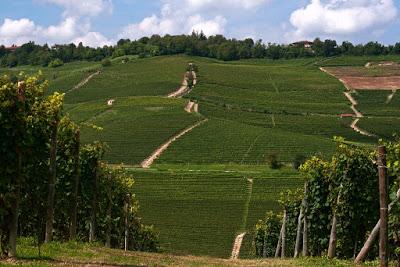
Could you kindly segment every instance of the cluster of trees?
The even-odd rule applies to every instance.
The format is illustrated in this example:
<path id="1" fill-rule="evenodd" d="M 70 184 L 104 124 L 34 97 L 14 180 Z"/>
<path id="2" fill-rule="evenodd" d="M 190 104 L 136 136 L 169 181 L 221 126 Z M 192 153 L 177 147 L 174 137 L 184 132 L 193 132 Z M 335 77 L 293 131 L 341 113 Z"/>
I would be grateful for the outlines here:
<path id="1" fill-rule="evenodd" d="M 299 256 L 302 252 L 303 256 L 321 256 L 325 255 L 347 259 L 353 258 L 362 261 L 365 257 L 368 250 L 370 259 L 375 259 L 378 254 L 378 243 L 375 236 L 379 231 L 378 221 L 380 212 L 379 203 L 377 153 L 368 149 L 346 144 L 343 139 L 339 139 L 337 152 L 329 162 L 317 157 L 312 158 L 302 165 L 300 169 L 305 179 L 305 185 L 304 189 L 286 192 L 281 195 L 280 203 L 283 209 L 283 213 L 268 212 L 265 218 L 257 223 L 254 242 L 255 246 L 255 254 L 259 257 L 278 257 Z M 388 149 L 387 166 L 390 188 L 389 225 L 389 257 L 393 260 L 400 262 L 400 140 L 396 142 L 386 144 Z"/>
<path id="2" fill-rule="evenodd" d="M 22 236 L 34 237 L 38 244 L 55 240 L 63 241 L 68 240 L 99 241 L 110 247 L 137 250 L 156 251 L 158 247 L 158 238 L 152 227 L 143 225 L 138 216 L 138 204 L 134 196 L 133 188 L 134 182 L 133 178 L 121 168 L 108 166 L 101 161 L 106 150 L 106 145 L 98 142 L 86 145 L 80 144 L 80 128 L 67 116 L 62 113 L 64 95 L 56 93 L 46 97 L 44 93 L 48 84 L 38 76 L 20 76 L 18 81 L 12 81 L 8 76 L 1 76 L 0 82 L 0 256 L 16 256 L 17 237 Z"/>
<path id="3" fill-rule="evenodd" d="M 96 48 L 84 47 L 81 42 L 78 46 L 73 44 L 65 45 L 58 45 L 51 47 L 47 45 L 41 46 L 37 45 L 32 42 L 23 45 L 14 52 L 8 51 L 4 46 L 0 46 L 0 65 L 12 67 L 26 64 L 47 66 L 52 60 L 57 59 L 67 62 L 79 60 L 100 61 L 108 57 L 116 57 L 128 55 L 138 55 L 141 57 L 165 55 L 184 54 L 192 56 L 197 56 L 215 58 L 222 60 L 232 60 L 256 58 L 283 59 L 287 59 L 305 57 L 325 57 L 341 55 L 353 55 L 357 56 L 366 55 L 377 55 L 400 54 L 400 42 L 393 45 L 386 46 L 376 42 L 370 42 L 364 45 L 363 44 L 355 45 L 349 42 L 344 42 L 340 45 L 334 40 L 327 40 L 323 41 L 318 38 L 314 40 L 311 47 L 305 47 L 303 43 L 291 45 L 275 44 L 271 43 L 265 44 L 261 40 L 255 41 L 249 38 L 244 40 L 228 39 L 221 35 L 207 37 L 202 33 L 193 33 L 190 35 L 164 36 L 154 35 L 150 37 L 144 37 L 138 40 L 132 41 L 128 39 L 123 39 L 119 40 L 116 46 L 105 46 L 101 48 Z"/>

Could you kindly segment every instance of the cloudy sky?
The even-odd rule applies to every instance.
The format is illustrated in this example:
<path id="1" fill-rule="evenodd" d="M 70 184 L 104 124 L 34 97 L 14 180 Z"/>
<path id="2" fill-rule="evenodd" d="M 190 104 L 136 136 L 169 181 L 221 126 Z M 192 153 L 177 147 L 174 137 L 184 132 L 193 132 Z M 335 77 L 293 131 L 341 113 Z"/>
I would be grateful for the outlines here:
<path id="1" fill-rule="evenodd" d="M 400 0 L 0 0 L 0 45 L 20 44 L 30 41 L 53 44 L 58 43 L 82 42 L 90 46 L 101 46 L 114 43 L 121 38 L 135 39 L 154 34 L 188 34 L 194 30 L 203 31 L 206 35 L 223 34 L 229 37 L 242 39 L 248 37 L 262 39 L 266 42 L 285 43 L 297 40 L 320 38 L 334 38 L 340 41 L 347 40 L 357 43 L 371 41 L 379 41 L 386 44 L 400 42 Z"/>

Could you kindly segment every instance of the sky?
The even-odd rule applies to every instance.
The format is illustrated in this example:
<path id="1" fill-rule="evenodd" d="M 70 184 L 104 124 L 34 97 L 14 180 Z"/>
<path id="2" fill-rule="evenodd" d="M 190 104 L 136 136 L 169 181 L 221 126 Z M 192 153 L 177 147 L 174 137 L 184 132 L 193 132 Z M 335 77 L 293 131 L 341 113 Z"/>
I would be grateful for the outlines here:
<path id="1" fill-rule="evenodd" d="M 95 47 L 114 44 L 121 38 L 133 40 L 154 34 L 188 34 L 194 31 L 202 31 L 207 35 L 222 34 L 230 38 L 242 39 L 246 38 L 261 39 L 266 43 L 288 43 L 300 40 L 312 40 L 317 37 L 335 39 L 339 41 L 350 41 L 354 43 L 365 43 L 369 41 L 378 41 L 385 44 L 393 44 L 400 41 L 400 0 L 0 0 L 0 44 L 8 46 L 15 44 L 19 45 L 31 41 L 41 44 L 59 44 L 83 42 L 84 45 Z"/>

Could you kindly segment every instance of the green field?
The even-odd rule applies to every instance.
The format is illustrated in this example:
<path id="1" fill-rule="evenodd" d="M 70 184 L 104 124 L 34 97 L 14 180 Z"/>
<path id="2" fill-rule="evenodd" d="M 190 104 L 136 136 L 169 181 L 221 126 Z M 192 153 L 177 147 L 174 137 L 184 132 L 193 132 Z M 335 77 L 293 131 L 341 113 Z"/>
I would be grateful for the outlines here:
<path id="1" fill-rule="evenodd" d="M 153 224 L 160 233 L 161 245 L 164 250 L 176 254 L 206 255 L 226 258 L 230 256 L 236 234 L 246 231 L 247 235 L 241 251 L 241 257 L 249 257 L 251 253 L 252 230 L 257 220 L 264 217 L 266 211 L 280 209 L 277 201 L 280 191 L 301 187 L 302 182 L 298 173 L 290 166 L 297 156 L 321 155 L 328 158 L 335 150 L 334 136 L 342 136 L 350 141 L 366 145 L 376 144 L 378 138 L 391 138 L 394 132 L 399 132 L 400 95 L 395 95 L 390 103 L 386 103 L 389 92 L 358 91 L 354 96 L 359 103 L 358 109 L 367 116 L 360 121 L 358 126 L 379 136 L 371 138 L 360 135 L 350 128 L 352 118 L 340 118 L 339 114 L 352 113 L 349 102 L 343 95 L 345 89 L 341 82 L 319 70 L 319 66 L 364 66 L 366 62 L 399 59 L 390 57 L 340 57 L 322 60 L 314 59 L 288 60 L 246 60 L 234 62 L 222 62 L 217 60 L 182 56 L 165 56 L 143 59 L 133 58 L 124 65 L 120 59 L 114 59 L 111 67 L 102 67 L 99 63 L 87 62 L 70 63 L 56 69 L 33 67 L 20 67 L 16 69 L 0 69 L 0 73 L 36 73 L 40 68 L 50 83 L 49 93 L 57 91 L 66 93 L 65 112 L 82 125 L 82 142 L 87 143 L 97 140 L 105 141 L 109 147 L 105 160 L 110 163 L 128 165 L 136 180 L 137 197 L 141 206 L 140 213 L 145 224 Z M 188 62 L 193 62 L 199 67 L 198 84 L 190 94 L 181 99 L 169 99 L 164 97 L 179 87 Z M 143 170 L 136 167 L 157 148 L 175 135 L 204 118 L 209 120 L 174 142 L 161 156 L 149 170 Z M 282 170 L 271 170 L 266 167 L 266 158 L 275 153 L 285 166 Z M 189 99 L 199 102 L 200 114 L 189 114 L 183 110 Z M 76 85 L 98 70 L 102 71 L 80 88 L 72 90 Z M 98 125 L 102 130 L 92 129 L 89 124 Z M 111 107 L 106 104 L 111 99 L 116 100 Z"/>
<path id="2" fill-rule="evenodd" d="M 148 171 L 138 170 L 132 170 L 136 181 L 137 191 L 136 195 L 139 201 L 144 222 L 148 224 L 154 224 L 160 232 L 161 241 L 164 250 L 171 253 L 182 254 L 208 255 L 226 258 L 230 255 L 236 235 L 244 230 L 250 232 L 259 218 L 263 217 L 266 210 L 279 210 L 276 197 L 282 190 L 298 187 L 302 182 L 297 173 L 291 170 L 276 171 L 258 168 L 249 168 L 243 169 L 233 166 L 227 168 L 231 171 L 223 170 L 218 166 L 211 166 L 207 168 L 195 166 L 191 169 L 181 169 L 174 166 L 166 166 L 159 165 L 160 169 Z M 251 193 L 249 189 L 249 178 L 254 179 Z M 242 250 L 244 256 L 251 251 Z"/>
<path id="3" fill-rule="evenodd" d="M 117 97 L 136 96 L 165 96 L 180 86 L 186 67 L 189 62 L 189 58 L 181 57 L 165 57 L 145 59 L 138 59 L 132 60 L 124 64 L 119 61 L 115 61 L 113 65 L 102 69 L 102 74 L 89 82 L 79 90 L 76 90 L 67 95 L 66 99 L 67 103 L 77 103 L 95 100 L 106 100 Z"/>

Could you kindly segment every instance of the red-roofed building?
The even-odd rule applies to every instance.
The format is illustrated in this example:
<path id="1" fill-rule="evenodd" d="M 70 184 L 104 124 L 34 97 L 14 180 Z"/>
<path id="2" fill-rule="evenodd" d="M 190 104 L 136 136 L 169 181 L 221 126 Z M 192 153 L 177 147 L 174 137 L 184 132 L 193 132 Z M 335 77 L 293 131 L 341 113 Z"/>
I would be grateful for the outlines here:
<path id="1" fill-rule="evenodd" d="M 14 44 L 10 47 L 6 47 L 6 50 L 10 52 L 14 52 L 20 47 Z"/>
<path id="2" fill-rule="evenodd" d="M 347 118 L 351 117 L 351 118 L 355 116 L 354 114 L 340 114 L 340 117 L 343 118 Z"/>
<path id="3" fill-rule="evenodd" d="M 313 42 L 309 41 L 300 41 L 298 42 L 293 43 L 290 45 L 300 48 L 302 47 L 306 49 L 311 49 L 313 44 Z"/>

